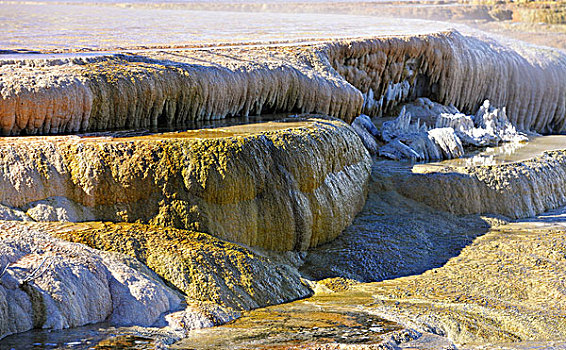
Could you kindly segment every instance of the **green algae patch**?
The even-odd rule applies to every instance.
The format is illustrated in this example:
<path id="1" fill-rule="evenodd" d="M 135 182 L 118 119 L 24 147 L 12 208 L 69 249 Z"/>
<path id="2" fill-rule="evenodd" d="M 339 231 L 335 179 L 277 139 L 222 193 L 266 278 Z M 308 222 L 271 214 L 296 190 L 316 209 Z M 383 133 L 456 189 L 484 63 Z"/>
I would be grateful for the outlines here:
<path id="1" fill-rule="evenodd" d="M 307 296 L 311 293 L 310 289 L 302 283 L 298 272 L 286 265 L 278 264 L 241 246 L 218 239 L 204 233 L 138 224 L 93 223 L 76 224 L 34 224 L 50 232 L 56 236 L 70 241 L 84 244 L 97 249 L 127 254 L 141 261 L 158 274 L 165 280 L 186 294 L 188 300 L 199 301 L 209 301 L 238 310 L 247 310 L 264 306 L 286 302 Z"/>

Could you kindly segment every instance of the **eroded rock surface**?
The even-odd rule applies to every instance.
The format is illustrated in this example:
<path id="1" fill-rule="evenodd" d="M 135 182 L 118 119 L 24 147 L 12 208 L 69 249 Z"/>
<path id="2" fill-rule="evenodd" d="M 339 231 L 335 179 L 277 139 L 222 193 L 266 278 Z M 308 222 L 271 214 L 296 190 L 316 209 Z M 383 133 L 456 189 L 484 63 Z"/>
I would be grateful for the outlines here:
<path id="1" fill-rule="evenodd" d="M 3 134 L 40 134 L 184 124 L 192 120 L 215 119 L 238 115 L 243 116 L 276 111 L 328 114 L 349 121 L 362 112 L 372 117 L 389 113 L 399 105 L 425 96 L 446 105 L 452 105 L 468 113 L 487 98 L 498 106 L 507 106 L 509 119 L 519 130 L 531 130 L 544 133 L 565 131 L 566 125 L 566 66 L 563 52 L 514 43 L 502 44 L 491 39 L 462 35 L 455 31 L 429 34 L 339 41 L 288 48 L 241 48 L 179 51 L 145 52 L 85 58 L 62 58 L 38 60 L 2 60 L 0 67 L 1 77 L 0 124 Z"/>

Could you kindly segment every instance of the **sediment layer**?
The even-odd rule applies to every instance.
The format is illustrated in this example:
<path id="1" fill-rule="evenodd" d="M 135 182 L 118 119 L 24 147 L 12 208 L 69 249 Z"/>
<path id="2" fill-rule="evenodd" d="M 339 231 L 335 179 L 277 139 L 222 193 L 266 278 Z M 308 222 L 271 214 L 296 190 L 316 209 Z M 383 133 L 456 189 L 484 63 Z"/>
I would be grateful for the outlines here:
<path id="1" fill-rule="evenodd" d="M 304 250 L 335 238 L 348 225 L 364 203 L 370 169 L 370 157 L 353 130 L 340 120 L 314 118 L 205 130 L 122 138 L 102 137 L 71 137 L 15 139 L 7 138 L 0 141 L 0 203 L 21 216 L 22 211 L 36 221 L 86 221 L 141 222 L 208 232 L 226 240 L 273 250 Z"/>
<path id="2" fill-rule="evenodd" d="M 452 31 L 427 35 L 353 40 L 280 48 L 242 48 L 140 53 L 89 58 L 70 58 L 2 61 L 0 68 L 1 75 L 0 126 L 4 134 L 40 134 L 184 124 L 192 120 L 214 119 L 272 112 L 310 112 L 327 114 L 350 121 L 362 111 L 371 116 L 387 114 L 400 103 L 424 96 L 444 104 L 453 104 L 464 112 L 472 112 L 487 98 L 497 107 L 506 106 L 510 121 L 520 129 L 546 133 L 566 131 L 566 57 L 561 51 L 512 43 L 502 44 L 495 41 Z"/>
<path id="3" fill-rule="evenodd" d="M 419 173 L 405 172 L 400 172 L 390 177 L 393 187 L 401 194 L 416 201 L 424 203 L 434 208 L 457 214 L 480 214 L 484 213 L 501 214 L 511 218 L 531 217 L 546 211 L 566 204 L 566 151 L 552 151 L 527 161 L 489 166 L 452 167 L 445 168 L 439 167 L 426 168 L 426 166 L 417 167 Z"/>

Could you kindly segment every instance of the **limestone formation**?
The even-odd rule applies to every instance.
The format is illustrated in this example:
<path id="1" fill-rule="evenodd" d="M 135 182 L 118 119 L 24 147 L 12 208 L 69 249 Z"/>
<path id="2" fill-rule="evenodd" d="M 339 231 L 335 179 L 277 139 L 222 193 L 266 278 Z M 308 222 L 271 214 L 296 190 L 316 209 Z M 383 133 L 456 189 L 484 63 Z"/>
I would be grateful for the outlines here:
<path id="1" fill-rule="evenodd" d="M 426 161 L 458 158 L 464 154 L 463 146 L 460 140 L 456 135 L 454 129 L 450 128 L 437 128 L 429 130 L 426 124 L 421 124 L 419 119 L 413 124 L 411 114 L 403 108 L 399 116 L 394 120 L 384 122 L 381 131 L 381 139 L 388 143 L 378 149 L 378 155 L 395 160 L 409 159 L 413 161 Z"/>
<path id="2" fill-rule="evenodd" d="M 360 319 L 370 319 L 376 316 L 401 324 L 415 335 L 410 340 L 432 334 L 441 343 L 421 343 L 405 344 L 400 348 L 427 349 L 517 349 L 535 347 L 549 349 L 562 347 L 566 338 L 565 303 L 565 264 L 564 211 L 554 214 L 494 228 L 476 238 L 444 264 L 420 274 L 380 282 L 352 284 L 343 292 L 316 295 L 311 298 L 265 310 L 250 313 L 228 326 L 194 332 L 195 338 L 185 340 L 178 344 L 201 349 L 199 342 L 205 339 L 221 345 L 232 342 L 249 342 L 260 338 L 265 347 L 278 342 L 268 336 L 273 330 L 264 326 L 275 327 L 280 335 L 290 331 L 305 344 L 316 344 L 320 348 L 338 348 L 349 337 L 336 337 L 336 331 L 321 322 L 314 331 L 306 320 L 312 315 L 318 316 L 318 320 L 328 320 L 328 313 L 337 314 L 346 309 L 350 315 L 365 313 Z M 367 334 L 376 329 L 387 331 L 389 325 L 386 321 L 373 318 L 370 326 L 356 327 L 351 336 L 362 334 L 369 336 L 356 342 L 360 349 L 374 348 L 376 341 Z M 397 241 L 382 240 L 383 251 L 391 255 L 397 254 L 399 260 L 416 258 L 412 246 L 399 246 Z M 315 340 L 301 338 L 314 332 L 324 332 L 327 336 Z M 424 223 L 431 229 L 436 225 L 447 223 L 442 220 Z M 409 238 L 416 245 L 427 245 L 416 237 Z M 340 324 L 343 319 L 332 315 L 335 324 Z M 351 267 L 364 273 L 364 265 Z M 371 228 L 371 218 L 366 218 L 367 229 Z M 341 247 L 337 247 L 336 255 L 342 254 Z M 416 205 L 413 209 L 418 214 L 421 209 Z M 394 215 L 394 209 L 389 209 L 390 215 Z M 404 227 L 403 220 L 396 223 Z M 539 345 L 527 341 L 540 341 Z M 253 329 L 246 332 L 245 326 Z M 322 345 L 318 341 L 331 343 Z"/>
<path id="3" fill-rule="evenodd" d="M 15 333 L 22 332 L 35 328 L 59 329 L 79 326 L 108 320 L 119 325 L 133 325 L 150 326 L 159 320 L 163 313 L 180 309 L 181 295 L 165 285 L 157 275 L 134 259 L 121 254 L 107 253 L 78 244 L 66 242 L 53 237 L 43 230 L 17 223 L 1 222 L 0 227 L 2 233 L 0 237 L 0 338 Z"/>
<path id="4" fill-rule="evenodd" d="M 320 62 L 319 54 L 301 50 L 295 53 L 267 50 L 231 49 L 203 51 L 155 52 L 84 58 L 0 61 L 0 92 L 0 130 L 6 135 L 63 133 L 124 128 L 142 128 L 162 126 L 181 126 L 193 121 L 217 119 L 233 116 L 244 116 L 278 112 L 312 112 L 332 115 L 348 121 L 359 114 L 362 103 L 361 93 L 340 77 L 329 67 Z"/>
<path id="5" fill-rule="evenodd" d="M 510 123 L 506 115 L 506 110 L 504 106 L 502 109 L 492 107 L 490 101 L 486 100 L 480 107 L 474 116 L 467 116 L 461 113 L 450 114 L 442 113 L 436 120 L 436 128 L 451 127 L 455 129 L 457 135 L 461 140 L 464 145 L 483 146 L 496 146 L 503 142 L 525 142 L 529 140 L 524 134 L 517 132 L 516 128 Z"/>
<path id="6" fill-rule="evenodd" d="M 3 60 L 0 64 L 0 126 L 4 135 L 38 134 L 179 125 L 196 120 L 214 119 L 274 112 L 310 112 L 327 114 L 350 121 L 361 112 L 371 116 L 388 115 L 401 104 L 423 96 L 469 113 L 487 98 L 498 106 L 507 106 L 508 119 L 519 129 L 545 133 L 566 131 L 566 61 L 563 52 L 545 48 L 495 41 L 451 31 L 432 34 L 337 41 L 294 47 L 290 49 L 246 48 L 150 52 L 101 56 L 26 60 Z"/>
<path id="7" fill-rule="evenodd" d="M 457 343 L 513 342 L 532 340 L 558 340 L 566 338 L 564 279 L 565 258 L 562 253 L 566 247 L 561 224 L 556 226 L 546 217 L 529 223 L 517 223 L 499 227 L 476 239 L 473 244 L 463 249 L 459 255 L 440 268 L 430 270 L 421 275 L 406 277 L 374 284 L 354 286 L 353 290 L 363 290 L 371 294 L 376 300 L 375 308 L 377 314 L 413 327 L 447 337 Z"/>
<path id="8" fill-rule="evenodd" d="M 429 128 L 438 127 L 446 127 L 449 125 L 436 126 L 436 122 L 439 115 L 446 114 L 451 115 L 460 113 L 458 109 L 452 105 L 445 105 L 432 101 L 428 98 L 424 97 L 419 97 L 413 101 L 403 104 L 402 107 L 408 115 L 409 113 L 414 120 L 418 120 Z"/>
<path id="9" fill-rule="evenodd" d="M 351 125 L 353 129 L 357 134 L 360 138 L 365 148 L 372 154 L 377 153 L 379 147 L 375 138 L 378 134 L 378 131 L 373 123 L 369 117 L 364 115 L 361 115 L 354 120 Z"/>
<path id="10" fill-rule="evenodd" d="M 398 138 L 406 135 L 422 133 L 426 133 L 429 128 L 425 123 L 421 124 L 420 119 L 417 119 L 416 122 L 412 122 L 413 120 L 412 116 L 404 107 L 400 113 L 398 117 L 393 120 L 384 122 L 382 126 L 381 133 L 381 139 L 386 142 L 390 142 Z"/>
<path id="11" fill-rule="evenodd" d="M 334 69 L 350 83 L 361 91 L 365 98 L 363 113 L 372 116 L 387 115 L 404 103 L 420 97 L 426 97 L 445 105 L 451 105 L 466 113 L 470 113 L 488 98 L 496 106 L 507 106 L 507 115 L 511 123 L 519 130 L 528 130 L 542 133 L 559 132 L 566 129 L 565 113 L 566 109 L 565 57 L 563 53 L 547 48 L 523 45 L 519 42 L 502 43 L 480 37 L 464 36 L 456 31 L 442 33 L 373 39 L 331 43 L 325 50 Z M 367 101 L 372 95 L 374 101 Z"/>
<path id="12" fill-rule="evenodd" d="M 356 217 L 353 222 L 341 235 L 331 242 L 309 250 L 300 268 L 301 275 L 310 280 L 318 281 L 316 291 L 320 288 L 320 284 L 328 285 L 327 278 L 333 285 L 336 277 L 343 277 L 361 282 L 374 282 L 409 275 L 419 274 L 429 269 L 441 266 L 454 256 L 464 247 L 472 243 L 474 238 L 488 231 L 489 227 L 483 219 L 474 216 L 464 218 L 441 211 L 399 195 L 394 184 L 388 178 L 403 177 L 404 172 L 397 161 L 377 161 L 373 164 L 368 196 L 364 208 Z M 426 191 L 428 188 L 420 188 L 419 191 Z"/>
<path id="13" fill-rule="evenodd" d="M 85 221 L 98 220 L 118 222 L 142 221 L 153 224 L 206 231 L 227 240 L 274 250 L 303 250 L 333 239 L 348 225 L 364 204 L 371 161 L 358 136 L 343 121 L 320 118 L 306 119 L 295 118 L 287 121 L 134 137 L 58 137 L 54 139 L 42 137 L 23 139 L 7 138 L 0 141 L 0 204 L 25 211 L 33 220 L 50 221 Z"/>
<path id="14" fill-rule="evenodd" d="M 460 217 L 440 212 L 394 193 L 394 187 L 381 177 L 382 169 L 377 162 L 373 171 L 374 179 L 366 206 L 352 228 L 334 242 L 310 251 L 302 270 L 315 279 L 337 276 L 346 276 L 359 281 L 378 280 L 378 283 L 358 283 L 342 278 L 326 279 L 318 282 L 317 294 L 310 298 L 283 305 L 244 313 L 243 317 L 226 326 L 192 332 L 191 337 L 177 344 L 177 348 L 187 347 L 201 349 L 212 343 L 219 348 L 228 348 L 237 344 L 260 344 L 264 347 L 276 346 L 351 349 L 402 349 L 513 349 L 539 347 L 544 348 L 562 348 L 566 334 L 564 282 L 566 240 L 563 233 L 566 226 L 566 212 L 564 208 L 538 217 L 511 223 L 503 217 Z M 399 347 L 385 347 L 374 338 L 376 330 L 388 334 L 392 331 L 390 320 L 407 327 L 404 332 L 413 335 L 398 342 Z M 370 324 L 360 325 L 353 320 L 371 320 Z M 344 311 L 352 318 L 344 318 L 340 313 Z M 355 345 L 347 344 L 349 340 L 355 340 Z M 399 168 L 390 170 L 399 175 Z M 345 335 L 340 330 L 346 330 L 350 333 Z"/>

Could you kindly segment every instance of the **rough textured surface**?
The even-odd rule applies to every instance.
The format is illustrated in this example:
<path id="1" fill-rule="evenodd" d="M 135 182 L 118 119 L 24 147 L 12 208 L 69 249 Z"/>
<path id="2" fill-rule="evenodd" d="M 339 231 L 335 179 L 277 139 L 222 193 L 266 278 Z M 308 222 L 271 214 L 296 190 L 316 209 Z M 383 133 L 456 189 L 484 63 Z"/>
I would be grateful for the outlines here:
<path id="1" fill-rule="evenodd" d="M 37 220 L 54 220 L 77 221 L 101 220 L 119 222 L 131 222 L 139 220 L 153 224 L 206 231 L 227 240 L 274 250 L 303 250 L 333 239 L 348 225 L 364 203 L 370 169 L 370 158 L 354 131 L 338 119 L 295 119 L 284 121 L 214 129 L 121 138 L 103 137 L 70 137 L 19 139 L 13 137 L 0 141 L 0 203 L 25 210 L 29 216 Z"/>
<path id="2" fill-rule="evenodd" d="M 395 192 L 393 187 L 384 186 L 379 174 L 384 166 L 374 165 L 368 198 L 362 211 L 357 215 L 352 224 L 341 235 L 331 242 L 309 250 L 300 271 L 306 278 L 316 280 L 339 277 L 344 277 L 361 282 L 372 282 L 421 273 L 431 268 L 438 267 L 460 252 L 462 248 L 470 244 L 474 238 L 486 232 L 489 226 L 482 219 L 475 217 L 463 218 L 435 210 L 427 206 L 404 197 Z"/>
<path id="3" fill-rule="evenodd" d="M 458 214 L 466 214 L 487 213 L 500 214 L 513 218 L 530 217 L 566 204 L 566 151 L 554 151 L 545 153 L 531 160 L 521 162 L 487 166 L 453 167 L 433 167 L 419 166 L 414 169 L 420 173 L 415 173 L 408 171 L 389 174 L 390 178 L 398 192 L 407 197 L 426 204 L 434 208 Z"/>
<path id="4" fill-rule="evenodd" d="M 505 45 L 489 39 L 466 36 L 452 31 L 423 35 L 341 41 L 288 48 L 259 48 L 215 49 L 199 51 L 145 52 L 134 55 L 103 56 L 92 58 L 70 58 L 21 61 L 3 60 L 0 66 L 1 77 L 0 126 L 4 134 L 35 134 L 182 124 L 191 120 L 212 119 L 277 111 L 324 113 L 350 121 L 362 111 L 371 116 L 387 114 L 401 103 L 423 96 L 469 113 L 487 98 L 498 106 L 507 106 L 509 120 L 521 130 L 532 130 L 540 132 L 560 132 L 566 129 L 566 61 L 563 52 L 515 43 Z"/>
<path id="5" fill-rule="evenodd" d="M 137 224 L 84 223 L 80 224 L 62 224 L 58 227 L 49 223 L 51 232 L 59 237 L 100 249 L 129 255 L 144 263 L 164 279 L 185 293 L 189 302 L 212 302 L 221 306 L 241 310 L 247 310 L 268 305 L 283 303 L 310 295 L 310 289 L 302 283 L 298 272 L 286 265 L 278 264 L 238 245 L 222 241 L 207 234 L 171 228 L 155 227 Z"/>
<path id="6" fill-rule="evenodd" d="M 409 159 L 415 161 L 429 161 L 458 158 L 464 155 L 463 146 L 474 146 L 478 147 L 495 146 L 504 142 L 524 142 L 529 140 L 525 134 L 517 132 L 516 128 L 507 119 L 505 106 L 501 109 L 492 107 L 489 100 L 484 101 L 474 116 L 467 116 L 461 113 L 453 106 L 444 106 L 424 98 L 420 98 L 412 103 L 403 106 L 399 115 L 396 119 L 383 122 L 380 136 L 387 144 L 379 148 L 377 153 L 381 156 L 396 160 Z M 415 118 L 410 111 L 414 111 L 419 117 Z M 357 118 L 351 126 L 355 127 L 358 120 Z M 368 149 L 367 142 L 363 141 Z"/>
<path id="7" fill-rule="evenodd" d="M 375 332 L 390 331 L 390 324 L 374 316 L 398 322 L 407 328 L 395 348 L 422 349 L 495 349 L 562 348 L 566 334 L 564 281 L 566 242 L 563 234 L 566 223 L 566 209 L 535 218 L 509 224 L 503 217 L 476 217 L 460 218 L 438 212 L 388 191 L 387 184 L 376 182 L 362 215 L 357 220 L 358 229 L 346 235 L 333 252 L 329 245 L 312 251 L 327 258 L 317 262 L 320 270 L 331 269 L 338 274 L 356 277 L 367 275 L 389 277 L 397 273 L 410 275 L 418 265 L 428 271 L 421 274 L 373 283 L 355 283 L 341 278 L 319 281 L 325 288 L 318 288 L 318 294 L 311 298 L 244 314 L 242 318 L 221 327 L 193 332 L 189 338 L 179 343 L 177 347 L 206 348 L 208 343 L 223 349 L 233 345 L 245 349 L 273 347 L 293 349 L 303 347 L 318 349 L 340 348 L 353 349 L 390 349 L 379 342 Z M 362 254 L 380 256 L 371 249 L 381 249 L 382 265 L 368 266 Z M 389 235 L 373 230 L 389 222 L 391 229 L 398 229 Z M 483 221 L 482 232 L 465 232 Z M 442 254 L 453 257 L 446 262 L 435 259 Z M 434 236 L 436 228 L 442 237 Z M 438 252 L 430 251 L 443 246 Z M 411 236 L 414 230 L 422 231 Z M 501 343 L 522 341 L 516 344 Z M 332 288 L 340 291 L 332 294 Z"/>
<path id="8" fill-rule="evenodd" d="M 554 225 L 555 218 L 546 216 L 531 221 L 501 226 L 478 238 L 458 255 L 441 268 L 431 270 L 419 276 L 412 276 L 399 279 L 361 286 L 361 290 L 371 293 L 377 302 L 378 314 L 437 334 L 446 336 L 459 343 L 497 342 L 535 340 L 554 340 L 566 338 L 564 278 L 566 244 L 563 233 L 564 224 Z"/>
<path id="9" fill-rule="evenodd" d="M 191 331 L 186 339 L 174 344 L 173 349 L 311 349 L 355 349 L 357 344 L 371 345 L 373 349 L 394 349 L 403 337 L 397 334 L 404 333 L 410 339 L 417 338 L 419 334 L 415 332 L 403 332 L 397 324 L 374 316 L 355 306 L 371 303 L 372 299 L 366 295 L 356 295 L 352 293 L 349 299 L 338 300 L 331 295 L 323 295 L 291 303 L 255 310 L 245 314 L 239 319 L 226 325 L 209 329 Z"/>
<path id="10" fill-rule="evenodd" d="M 40 134 L 157 126 L 181 125 L 194 120 L 220 119 L 229 116 L 246 116 L 277 111 L 330 114 L 348 121 L 359 114 L 362 103 L 362 94 L 322 62 L 319 52 L 298 48 L 291 53 L 282 50 L 262 49 L 252 50 L 246 49 L 194 51 L 163 53 L 156 52 L 138 55 L 123 55 L 68 59 L 16 61 L 0 61 L 0 70 L 3 74 L 0 80 L 0 127 L 3 134 Z"/>
<path id="11" fill-rule="evenodd" d="M 521 130 L 534 130 L 540 132 L 558 132 L 565 129 L 564 113 L 566 106 L 565 92 L 566 85 L 561 77 L 566 73 L 563 53 L 549 49 L 522 45 L 516 43 L 506 46 L 491 40 L 460 35 L 457 31 L 427 35 L 389 38 L 350 42 L 346 45 L 339 43 L 330 44 L 326 50 L 332 66 L 349 82 L 360 90 L 365 96 L 364 113 L 373 116 L 385 114 L 403 102 L 411 101 L 419 97 L 426 97 L 446 105 L 452 105 L 467 113 L 474 111 L 486 98 L 497 106 L 507 106 L 508 119 Z"/>
<path id="12" fill-rule="evenodd" d="M 33 328 L 61 329 L 109 320 L 116 324 L 150 326 L 159 320 L 162 313 L 178 309 L 181 301 L 180 293 L 174 291 L 165 285 L 157 275 L 134 259 L 121 254 L 107 253 L 81 245 L 54 238 L 43 230 L 17 223 L 0 222 L 0 265 L 3 272 L 0 276 L 0 338 L 10 334 L 27 331 Z"/>

